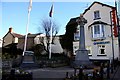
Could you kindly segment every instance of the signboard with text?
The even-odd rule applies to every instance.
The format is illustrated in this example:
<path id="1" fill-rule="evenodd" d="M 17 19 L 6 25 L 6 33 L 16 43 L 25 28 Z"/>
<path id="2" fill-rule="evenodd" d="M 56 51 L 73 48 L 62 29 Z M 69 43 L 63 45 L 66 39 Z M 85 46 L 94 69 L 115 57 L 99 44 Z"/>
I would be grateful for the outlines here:
<path id="1" fill-rule="evenodd" d="M 111 42 L 109 41 L 102 42 L 104 41 L 100 42 L 96 42 L 92 43 L 95 45 L 100 44 L 109 44 Z"/>

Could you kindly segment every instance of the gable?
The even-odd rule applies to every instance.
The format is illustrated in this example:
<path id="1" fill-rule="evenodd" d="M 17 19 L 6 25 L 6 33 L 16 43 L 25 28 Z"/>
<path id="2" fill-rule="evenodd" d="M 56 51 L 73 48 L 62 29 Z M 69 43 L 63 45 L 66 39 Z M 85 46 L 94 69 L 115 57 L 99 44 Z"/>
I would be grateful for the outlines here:
<path id="1" fill-rule="evenodd" d="M 7 33 L 4 37 L 3 39 L 4 45 L 2 46 L 5 46 L 12 43 L 14 39 L 12 38 L 14 38 L 12 34 L 11 33 Z"/>
<path id="2" fill-rule="evenodd" d="M 11 33 L 7 33 L 3 38 L 4 39 L 10 39 L 15 37 L 11 34 Z"/>
<path id="3" fill-rule="evenodd" d="M 95 1 L 96 2 L 94 2 L 85 10 L 83 14 L 84 14 L 88 11 L 92 9 L 92 7 L 96 6 L 100 6 L 108 8 L 112 8 L 110 9 L 114 8 L 115 8 L 115 7 L 105 4 Z"/>

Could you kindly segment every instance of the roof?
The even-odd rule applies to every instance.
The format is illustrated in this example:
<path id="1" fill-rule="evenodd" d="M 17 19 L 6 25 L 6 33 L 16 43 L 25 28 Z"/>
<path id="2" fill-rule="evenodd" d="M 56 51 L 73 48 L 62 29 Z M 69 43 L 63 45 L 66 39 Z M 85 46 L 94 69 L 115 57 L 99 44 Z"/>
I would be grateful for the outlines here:
<path id="1" fill-rule="evenodd" d="M 111 25 L 107 23 L 102 21 L 96 21 L 94 22 L 87 27 L 89 27 L 93 25 L 98 24 Z"/>
<path id="2" fill-rule="evenodd" d="M 18 38 L 23 36 L 23 35 L 15 33 L 11 33 L 14 37 L 18 37 Z"/>
<path id="3" fill-rule="evenodd" d="M 74 18 L 71 18 L 67 25 L 75 24 L 76 23 L 77 25 L 76 19 L 80 18 L 78 17 Z"/>
<path id="4" fill-rule="evenodd" d="M 3 37 L 3 39 L 10 33 L 15 39 L 15 37 L 19 38 L 23 36 L 23 35 L 16 33 L 15 33 L 11 32 L 13 33 L 9 32 Z"/>
<path id="5" fill-rule="evenodd" d="M 96 3 L 101 5 L 104 6 L 111 8 L 116 8 L 114 7 L 100 2 L 94 1 L 96 2 L 94 2 L 85 10 L 83 14 L 84 14 L 89 10 L 90 10 L 91 7 Z"/>
<path id="6" fill-rule="evenodd" d="M 105 4 L 104 4 L 100 2 L 94 1 L 96 2 L 94 2 L 85 10 L 83 14 L 84 14 L 89 10 L 90 10 L 91 7 L 96 3 L 101 5 L 104 6 L 111 8 L 115 8 L 115 7 Z M 74 18 L 71 18 L 67 25 L 75 24 L 76 23 L 77 25 L 76 19 L 80 18 L 78 17 Z"/>
<path id="7" fill-rule="evenodd" d="M 27 37 L 30 38 L 35 38 L 36 36 L 41 34 L 42 33 L 32 34 L 28 33 Z M 22 38 L 26 37 L 24 36 L 20 37 Z"/>

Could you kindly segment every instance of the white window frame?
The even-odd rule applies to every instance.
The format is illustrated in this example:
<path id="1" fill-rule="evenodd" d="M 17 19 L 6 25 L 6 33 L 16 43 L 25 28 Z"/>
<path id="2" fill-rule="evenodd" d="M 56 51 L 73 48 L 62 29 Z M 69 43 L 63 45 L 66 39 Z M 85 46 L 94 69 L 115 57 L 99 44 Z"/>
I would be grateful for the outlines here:
<path id="1" fill-rule="evenodd" d="M 105 47 L 107 46 L 103 45 L 98 45 L 98 55 L 106 55 L 106 48 Z M 104 49 L 104 54 L 101 54 L 101 49 Z"/>
<path id="2" fill-rule="evenodd" d="M 105 35 L 104 32 L 105 32 L 105 28 L 103 24 L 96 24 L 96 25 L 94 25 L 91 27 L 91 34 L 92 34 L 92 38 L 104 38 L 105 36 L 104 36 Z M 99 26 L 99 29 L 98 29 L 99 31 L 97 33 L 95 33 L 95 27 L 98 27 Z M 97 29 L 96 30 L 97 30 Z"/>
<path id="3" fill-rule="evenodd" d="M 92 51 L 91 46 L 86 46 L 86 48 L 88 51 L 88 55 L 92 55 Z"/>
<path id="4" fill-rule="evenodd" d="M 100 19 L 100 11 L 98 10 L 96 11 L 94 11 L 94 19 Z"/>
<path id="5" fill-rule="evenodd" d="M 73 46 L 73 54 L 76 55 L 76 51 L 80 48 L 78 47 L 80 46 L 77 45 Z"/>

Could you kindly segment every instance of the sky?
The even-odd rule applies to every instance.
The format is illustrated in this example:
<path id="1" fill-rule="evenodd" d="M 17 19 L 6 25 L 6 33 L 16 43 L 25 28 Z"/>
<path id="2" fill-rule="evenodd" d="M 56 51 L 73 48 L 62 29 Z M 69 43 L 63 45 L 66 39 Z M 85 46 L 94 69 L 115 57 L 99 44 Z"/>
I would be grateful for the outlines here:
<path id="1" fill-rule="evenodd" d="M 78 17 L 82 12 L 83 14 L 84 10 L 90 6 L 94 0 L 90 1 L 75 1 L 70 2 L 71 0 L 64 2 L 59 1 L 48 1 L 44 0 L 44 1 L 33 0 L 32 7 L 32 9 L 30 13 L 30 19 L 28 29 L 28 33 L 32 33 L 33 34 L 41 32 L 37 29 L 39 28 L 40 30 L 40 24 L 43 19 L 49 17 L 49 13 L 52 3 L 53 2 L 54 8 L 53 17 L 51 18 L 59 24 L 59 35 L 65 34 L 65 28 L 70 19 L 73 18 Z M 20 34 L 25 35 L 26 33 L 26 27 L 27 23 L 28 13 L 29 0 L 25 1 L 8 0 L 1 0 L 0 3 L 0 39 L 5 36 L 5 35 L 8 31 L 9 28 L 12 27 L 14 32 Z M 100 0 L 100 3 L 101 2 L 109 5 L 114 6 L 114 2 L 109 0 L 111 2 L 104 2 L 104 0 Z"/>

